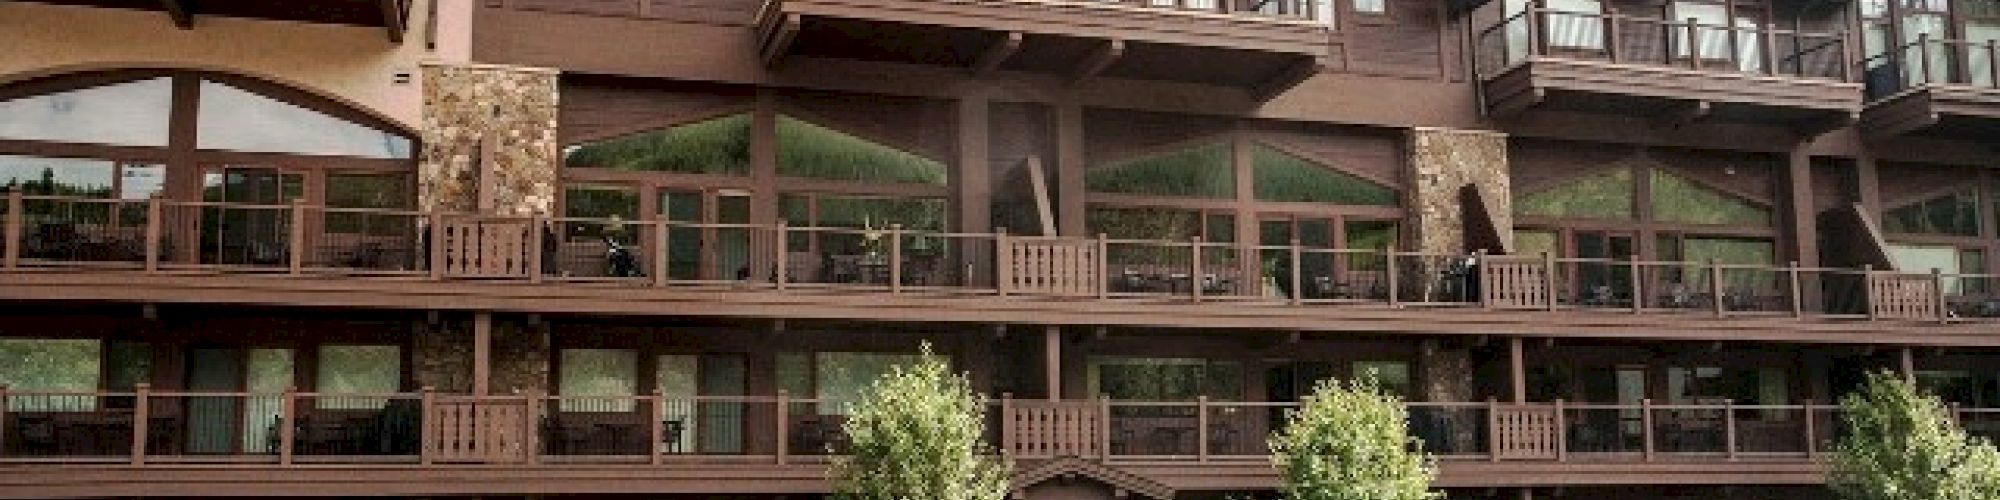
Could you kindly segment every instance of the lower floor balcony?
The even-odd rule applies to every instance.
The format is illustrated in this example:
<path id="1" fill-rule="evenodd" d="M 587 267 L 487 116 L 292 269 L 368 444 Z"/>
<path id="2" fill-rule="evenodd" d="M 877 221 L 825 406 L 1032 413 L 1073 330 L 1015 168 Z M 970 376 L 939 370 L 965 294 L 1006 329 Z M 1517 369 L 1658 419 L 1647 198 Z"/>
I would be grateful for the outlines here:
<path id="1" fill-rule="evenodd" d="M 172 482 L 254 471 L 281 471 L 298 482 L 333 469 L 347 471 L 345 480 L 388 493 L 419 491 L 409 485 L 387 486 L 417 470 L 441 479 L 500 471 L 588 487 L 591 473 L 658 482 L 662 492 L 745 491 L 825 492 L 824 465 L 846 451 L 841 401 L 781 396 L 585 397 L 526 394 L 484 397 L 427 392 L 356 395 L 155 391 L 76 393 L 5 392 L 4 445 L 0 445 L 0 483 L 24 493 L 80 491 L 55 479 L 91 471 L 117 470 L 136 481 Z M 1441 463 L 1441 487 L 1594 484 L 1606 478 L 1578 472 L 1596 469 L 1626 484 L 1817 484 L 1820 458 L 1839 434 L 1838 407 L 1823 405 L 1497 403 L 1489 402 L 1409 403 L 1409 429 Z M 1050 464 L 1117 470 L 1169 492 L 1275 487 L 1265 438 L 1284 423 L 1297 404 L 1211 401 L 1035 400 L 1003 398 L 988 401 L 987 428 L 990 448 L 1024 476 Z M 1955 414 L 1974 432 L 1990 435 L 2000 431 L 2000 410 L 1955 408 Z M 297 491 L 275 476 L 245 485 L 249 492 Z M 712 481 L 663 486 L 678 473 L 719 474 Z M 494 492 L 475 485 L 459 485 L 460 492 Z"/>

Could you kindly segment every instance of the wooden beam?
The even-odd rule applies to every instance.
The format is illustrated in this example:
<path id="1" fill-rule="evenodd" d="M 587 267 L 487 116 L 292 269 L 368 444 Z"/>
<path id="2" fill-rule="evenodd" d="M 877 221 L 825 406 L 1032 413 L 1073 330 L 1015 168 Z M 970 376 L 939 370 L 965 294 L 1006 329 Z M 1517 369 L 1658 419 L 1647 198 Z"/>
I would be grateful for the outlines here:
<path id="1" fill-rule="evenodd" d="M 492 332 L 492 313 L 482 311 L 474 314 L 473 323 L 473 358 L 472 391 L 475 396 L 484 396 L 490 394 Z"/>
<path id="2" fill-rule="evenodd" d="M 1025 165 L 1035 203 L 1036 212 L 1042 236 L 1058 236 L 1057 224 L 1052 206 L 1049 184 L 1039 156 L 1030 156 L 1026 161 Z"/>
<path id="3" fill-rule="evenodd" d="M 192 29 L 194 22 L 194 12 L 186 0 L 160 0 L 161 6 L 169 16 L 175 26 L 181 29 Z"/>
<path id="4" fill-rule="evenodd" d="M 1009 58 L 1018 53 L 1024 42 L 1024 35 L 1020 32 L 1009 32 L 1004 37 L 988 47 L 974 63 L 972 67 L 972 74 L 977 77 L 985 77 L 990 75 L 1005 63 Z"/>
<path id="5" fill-rule="evenodd" d="M 1060 401 L 1062 396 L 1062 363 L 1061 328 L 1056 326 L 1047 326 L 1044 331 L 1045 365 L 1045 387 L 1046 395 L 1049 401 Z"/>
<path id="6" fill-rule="evenodd" d="M 1330 66 L 1329 62 L 1324 58 L 1316 57 L 1296 63 L 1287 67 L 1252 91 L 1252 97 L 1257 102 L 1265 102 L 1285 93 L 1317 75 Z"/>
<path id="7" fill-rule="evenodd" d="M 1491 103 L 1489 109 L 1489 115 L 1495 119 L 1507 118 L 1540 104 L 1547 98 L 1547 91 L 1542 88 L 1535 88 L 1528 91 L 1517 93 L 1505 99 Z"/>
<path id="8" fill-rule="evenodd" d="M 1122 40 L 1113 39 L 1107 41 L 1096 49 L 1083 61 L 1072 75 L 1071 80 L 1071 85 L 1081 85 L 1094 78 L 1113 65 L 1118 59 L 1122 57 L 1126 49 L 1126 43 Z"/>
<path id="9" fill-rule="evenodd" d="M 766 68 L 776 69 L 788 53 L 792 44 L 796 41 L 797 36 L 802 29 L 802 20 L 798 14 L 787 14 L 775 26 L 770 27 L 761 49 L 761 55 Z"/>
<path id="10" fill-rule="evenodd" d="M 1713 112 L 1713 105 L 1708 101 L 1688 101 L 1677 105 L 1656 117 L 1654 124 L 1655 128 L 1676 129 L 1699 122 L 1711 116 Z"/>
<path id="11" fill-rule="evenodd" d="M 1524 362 L 1524 352 L 1523 339 L 1519 337 L 1509 337 L 1509 359 L 1512 400 L 1516 403 L 1527 403 L 1527 393 L 1526 376 Z"/>
<path id="12" fill-rule="evenodd" d="M 1820 136 L 1832 131 L 1852 126 L 1860 122 L 1860 114 L 1856 112 L 1845 112 L 1821 119 L 1806 121 L 1792 128 L 1802 142 L 1810 142 Z"/>
<path id="13" fill-rule="evenodd" d="M 382 12 L 385 31 L 389 41 L 394 44 L 401 44 L 407 31 L 407 0 L 378 0 Z"/>

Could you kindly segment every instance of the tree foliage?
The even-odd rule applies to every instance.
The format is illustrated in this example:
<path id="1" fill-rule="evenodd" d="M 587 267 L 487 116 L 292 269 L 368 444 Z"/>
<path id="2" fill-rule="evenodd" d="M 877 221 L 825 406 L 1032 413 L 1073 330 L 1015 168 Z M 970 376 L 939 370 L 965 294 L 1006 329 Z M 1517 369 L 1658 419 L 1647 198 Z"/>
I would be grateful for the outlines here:
<path id="1" fill-rule="evenodd" d="M 1852 500 L 1968 500 L 2000 498 L 2000 454 L 1988 440 L 1969 436 L 1956 425 L 1939 398 L 1922 394 L 1912 385 L 1891 372 L 1872 373 L 1861 390 L 1846 397 L 1840 402 L 1846 431 L 1838 441 L 1829 468 L 1829 484 L 1844 498 Z"/>
<path id="2" fill-rule="evenodd" d="M 1371 376 L 1346 383 L 1335 380 L 1322 381 L 1284 428 L 1269 441 L 1281 479 L 1281 490 L 1288 500 L 1440 500 L 1444 495 L 1429 489 L 1435 474 L 1434 462 L 1421 451 L 1421 443 L 1409 435 L 1407 411 L 1399 398 L 1384 391 Z"/>
<path id="3" fill-rule="evenodd" d="M 849 404 L 845 426 L 853 450 L 850 457 L 836 463 L 832 470 L 835 498 L 846 500 L 1000 500 L 1007 494 L 1009 473 L 1006 464 L 994 458 L 980 441 L 984 431 L 983 405 L 974 395 L 966 378 L 949 372 L 945 362 L 925 347 L 922 361 L 914 366 L 897 366 L 863 391 L 860 399 Z"/>

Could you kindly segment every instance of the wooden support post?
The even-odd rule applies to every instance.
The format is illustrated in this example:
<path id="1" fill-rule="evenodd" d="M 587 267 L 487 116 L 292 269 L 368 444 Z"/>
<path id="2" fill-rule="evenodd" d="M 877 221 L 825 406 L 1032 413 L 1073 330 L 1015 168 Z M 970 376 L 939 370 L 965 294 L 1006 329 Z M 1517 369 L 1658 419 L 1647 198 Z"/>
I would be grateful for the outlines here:
<path id="1" fill-rule="evenodd" d="M 145 230 L 145 241 L 143 242 L 145 254 L 145 271 L 150 273 L 158 271 L 161 257 L 161 245 L 163 206 L 163 200 L 158 197 L 152 197 L 147 200 L 147 224 Z"/>
<path id="2" fill-rule="evenodd" d="M 550 222 L 538 214 L 530 216 L 529 229 L 529 254 L 527 260 L 528 280 L 532 283 L 540 283 L 543 279 L 545 272 L 543 268 L 545 255 L 543 250 L 547 236 L 546 230 Z M 664 252 L 664 244 L 661 251 Z"/>
<path id="3" fill-rule="evenodd" d="M 472 351 L 473 361 L 472 386 L 473 396 L 484 397 L 490 395 L 492 330 L 492 313 L 487 311 L 474 312 L 473 321 L 473 342 Z"/>
<path id="4" fill-rule="evenodd" d="M 287 251 L 289 273 L 295 276 L 303 274 L 304 255 L 307 251 L 305 242 L 306 224 L 305 206 L 302 200 L 293 200 L 289 209 L 288 246 Z"/>
<path id="5" fill-rule="evenodd" d="M 1016 431 L 1014 424 L 1013 397 L 1012 392 L 1003 392 L 1000 399 L 1000 420 L 1001 446 L 999 452 L 1006 461 L 1011 463 L 1014 458 Z"/>
<path id="6" fill-rule="evenodd" d="M 1544 295 L 1545 311 L 1556 311 L 1559 301 L 1557 297 L 1557 262 L 1553 252 L 1542 252 L 1544 264 L 1544 269 L 1542 277 Z M 1486 289 L 1482 286 L 1482 295 Z"/>
<path id="7" fill-rule="evenodd" d="M 1804 318 L 1804 307 L 1803 286 L 1799 261 L 1791 261 L 1787 271 L 1790 288 L 1791 310 L 1794 318 Z"/>
<path id="8" fill-rule="evenodd" d="M 1554 401 L 1553 432 L 1558 462 L 1568 462 L 1567 437 L 1567 419 L 1564 399 L 1559 398 Z"/>
<path id="9" fill-rule="evenodd" d="M 1812 399 L 1805 399 L 1802 404 L 1804 416 L 1803 428 L 1805 433 L 1804 448 L 1807 457 L 1810 458 L 1817 454 L 1817 444 L 1816 439 L 1817 435 L 1813 401 Z"/>
<path id="10" fill-rule="evenodd" d="M 670 222 L 662 219 L 653 222 L 651 226 L 655 233 L 653 238 L 655 248 L 651 253 L 651 286 L 656 287 L 666 287 L 669 280 L 670 250 L 667 245 L 670 241 L 667 236 L 671 229 Z M 778 262 L 783 263 L 782 258 Z"/>
<path id="11" fill-rule="evenodd" d="M 1477 298 L 1481 309 L 1492 309 L 1495 285 L 1489 278 L 1495 274 L 1487 271 L 1486 249 L 1482 248 L 1475 250 L 1474 257 L 1475 261 L 1481 264 L 1479 275 L 1475 277 L 1479 283 L 1480 294 Z"/>
<path id="12" fill-rule="evenodd" d="M 1919 63 L 1923 76 L 1921 82 L 1923 84 L 1927 84 L 1936 83 L 1931 81 L 1933 73 L 1933 69 L 1931 65 L 1930 50 L 1930 33 L 1920 33 L 1917 42 L 1920 62 Z"/>
<path id="13" fill-rule="evenodd" d="M 1735 461 L 1738 457 L 1738 430 L 1734 399 L 1724 399 L 1725 448 L 1726 460 Z"/>
<path id="14" fill-rule="evenodd" d="M 1098 233 L 1096 237 L 1095 264 L 1098 282 L 1096 286 L 1098 300 L 1108 300 L 1111 286 L 1108 263 L 1108 236 L 1104 233 Z"/>
<path id="15" fill-rule="evenodd" d="M 1524 343 L 1521 337 L 1509 337 L 1509 361 L 1512 402 L 1516 404 L 1525 404 L 1527 400 L 1527 388 L 1524 361 Z"/>
<path id="16" fill-rule="evenodd" d="M 1638 255 L 1629 255 L 1627 263 L 1629 278 L 1630 310 L 1634 315 L 1643 313 L 1645 301 L 1643 285 L 1644 279 L 1643 268 L 1639 263 L 1640 259 Z"/>
<path id="17" fill-rule="evenodd" d="M 279 420 L 279 461 L 281 466 L 290 466 L 293 462 L 297 425 L 297 389 L 288 385 L 281 396 Z M 419 416 L 420 436 L 421 453 L 428 457 L 431 434 L 429 430 L 432 425 L 429 405 L 427 400 L 423 406 L 423 414 Z"/>
<path id="18" fill-rule="evenodd" d="M 1394 247 L 1385 249 L 1385 274 L 1387 297 L 1387 303 L 1392 308 L 1400 307 L 1399 278 L 1397 257 L 1398 253 Z"/>
<path id="19" fill-rule="evenodd" d="M 775 431 L 774 437 L 775 443 L 775 461 L 777 465 L 785 465 L 788 460 L 788 448 L 789 444 L 788 427 L 790 404 L 788 391 L 780 389 L 775 399 L 774 423 Z"/>
<path id="20" fill-rule="evenodd" d="M 25 242 L 23 238 L 24 208 L 23 192 L 19 189 L 9 190 L 7 202 L 7 210 L 4 228 L 6 243 L 4 251 L 4 266 L 8 269 L 15 269 L 19 267 L 21 248 Z"/>
<path id="21" fill-rule="evenodd" d="M 1988 88 L 2000 88 L 2000 40 L 1988 40 L 1986 48 L 1988 56 L 1989 75 Z"/>
<path id="22" fill-rule="evenodd" d="M 1609 61 L 1614 64 L 1620 63 L 1623 57 L 1620 45 L 1621 40 L 1621 17 L 1614 6 L 1606 4 L 1604 8 L 1605 13 L 1603 17 L 1605 25 L 1605 48 Z"/>
<path id="23" fill-rule="evenodd" d="M 662 446 L 666 445 L 664 423 L 666 401 L 660 389 L 656 387 L 652 395 L 648 398 L 650 402 L 649 437 L 648 445 L 649 451 L 649 464 L 657 466 L 664 463 Z M 700 403 L 696 402 L 690 406 L 698 408 Z"/>
<path id="24" fill-rule="evenodd" d="M 428 229 L 429 263 L 429 272 L 431 280 L 442 280 L 445 274 L 446 262 L 444 218 L 440 212 L 433 211 L 427 214 Z"/>
<path id="25" fill-rule="evenodd" d="M 1191 272 L 1189 277 L 1191 298 L 1193 302 L 1200 303 L 1203 299 L 1203 289 L 1205 284 L 1202 247 L 1203 237 L 1196 236 L 1191 239 L 1190 247 L 1191 251 L 1191 261 L 1190 266 Z"/>
<path id="26" fill-rule="evenodd" d="M 1641 416 L 1644 462 L 1654 462 L 1656 455 L 1656 440 L 1652 399 L 1646 398 L 1641 400 Z"/>
<path id="27" fill-rule="evenodd" d="M 1495 398 L 1487 398 L 1486 403 L 1488 441 L 1488 452 L 1490 461 L 1499 462 L 1503 459 L 1500 446 L 1501 438 L 1499 412 L 1501 407 Z"/>
<path id="28" fill-rule="evenodd" d="M 1290 269 L 1290 300 L 1292 304 L 1297 305 L 1303 304 L 1304 296 L 1302 265 L 1302 255 L 1303 251 L 1300 240 L 1293 238 L 1289 249 Z"/>
<path id="29" fill-rule="evenodd" d="M 1916 383 L 1916 371 L 1914 357 L 1914 349 L 1910 347 L 1903 347 L 1900 351 L 1900 357 L 1899 370 L 1905 381 L 1913 385 Z"/>
<path id="30" fill-rule="evenodd" d="M 1045 383 L 1045 387 L 1047 398 L 1050 402 L 1060 401 L 1062 392 L 1062 341 L 1060 328 L 1055 326 L 1047 326 L 1044 331 Z"/>
<path id="31" fill-rule="evenodd" d="M 1101 395 L 1098 399 L 1098 430 L 1100 451 L 1099 456 L 1100 463 L 1105 463 L 1110 461 L 1112 455 L 1110 446 L 1111 418 L 1110 397 Z"/>
<path id="32" fill-rule="evenodd" d="M 1723 285 L 1724 274 L 1720 258 L 1711 258 L 1709 262 L 1710 300 L 1714 315 L 1719 318 L 1727 316 L 1727 308 L 1724 293 L 1725 289 Z"/>
<path id="33" fill-rule="evenodd" d="M 9 405 L 8 396 L 9 387 L 4 384 L 0 384 L 0 423 L 7 422 L 7 413 Z M 6 445 L 6 432 L 0 432 L 0 450 L 4 450 Z"/>
<path id="34" fill-rule="evenodd" d="M 789 220 L 780 218 L 776 224 L 776 241 L 774 242 L 776 259 L 774 274 L 774 285 L 776 289 L 782 291 L 788 289 L 790 260 L 789 256 Z M 665 242 L 663 238 L 662 242 L 663 246 Z"/>
<path id="35" fill-rule="evenodd" d="M 892 224 L 888 232 L 889 242 L 889 289 L 892 294 L 902 294 L 903 258 L 903 229 L 901 224 Z"/>
<path id="36" fill-rule="evenodd" d="M 529 430 L 526 434 L 526 445 L 523 450 L 525 463 L 532 465 L 540 463 L 540 432 L 535 432 L 537 424 L 542 421 L 547 400 L 543 391 L 537 389 L 526 392 L 526 409 L 524 416 L 523 428 Z"/>
<path id="37" fill-rule="evenodd" d="M 1877 296 L 1877 288 L 1874 284 L 1876 274 L 1873 268 L 1873 264 L 1863 264 L 1863 286 L 1867 319 L 1872 322 L 1878 320 L 1879 317 L 1877 305 L 1880 304 L 1880 297 Z"/>
<path id="38" fill-rule="evenodd" d="M 130 449 L 132 466 L 138 466 L 145 465 L 150 417 L 150 406 L 151 388 L 149 383 L 137 383 L 135 389 L 134 407 L 132 418 L 132 441 Z"/>
<path id="39" fill-rule="evenodd" d="M 420 403 L 422 414 L 420 457 L 420 465 L 432 465 L 435 460 L 439 435 L 444 430 L 438 428 L 441 423 L 436 420 L 436 401 L 434 389 L 428 385 L 420 390 Z M 287 422 L 286 428 L 294 427 L 297 422 Z M 536 434 L 532 429 L 527 434 Z M 290 446 L 290 439 L 285 444 Z"/>
<path id="40" fill-rule="evenodd" d="M 1208 446 L 1209 430 L 1209 400 L 1207 395 L 1202 395 L 1197 398 L 1196 434 L 1197 440 L 1197 452 L 1198 462 L 1205 463 L 1209 461 L 1210 451 Z"/>
<path id="41" fill-rule="evenodd" d="M 1931 272 L 1933 291 L 1930 295 L 1933 302 L 1929 305 L 1939 324 L 1949 324 L 1951 320 L 1946 303 L 1946 295 L 1947 289 L 1946 282 L 1941 270 L 1937 268 L 1932 268 Z"/>
<path id="42" fill-rule="evenodd" d="M 1002 297 L 1010 296 L 1014 278 L 1014 260 L 1006 228 L 997 228 L 994 234 L 996 274 L 996 293 Z"/>
<path id="43" fill-rule="evenodd" d="M 1701 63 L 1700 44 L 1698 36 L 1699 30 L 1699 18 L 1687 18 L 1686 34 L 1687 40 L 1685 49 L 1688 51 L 1689 65 L 1690 69 L 1698 70 L 1701 69 Z"/>

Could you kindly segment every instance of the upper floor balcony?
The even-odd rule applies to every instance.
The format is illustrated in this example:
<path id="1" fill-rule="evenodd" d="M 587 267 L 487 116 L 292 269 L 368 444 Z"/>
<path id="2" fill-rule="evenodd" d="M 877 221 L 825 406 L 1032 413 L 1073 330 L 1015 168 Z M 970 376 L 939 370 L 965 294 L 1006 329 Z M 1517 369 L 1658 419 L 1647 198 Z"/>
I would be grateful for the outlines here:
<path id="1" fill-rule="evenodd" d="M 1874 137 L 1909 135 L 1988 141 L 2000 138 L 2000 63 L 2000 40 L 1975 41 L 1935 38 L 1923 33 L 1911 43 L 1864 60 L 1861 65 L 1867 89 L 1868 105 L 1860 120 L 1865 132 Z"/>
<path id="2" fill-rule="evenodd" d="M 15 189 L 6 200 L 0 296 L 8 299 L 255 304 L 398 309 L 436 309 L 633 315 L 1228 328 L 1481 335 L 1498 333 L 1580 337 L 1631 336 L 1662 338 L 1953 345 L 2000 345 L 1998 275 L 1535 256 L 1425 254 L 1394 250 L 1107 238 L 1065 238 L 907 230 L 899 226 L 850 228 L 553 217 L 504 217 L 305 205 L 94 199 L 24 194 Z"/>
<path id="3" fill-rule="evenodd" d="M 160 11 L 176 26 L 183 29 L 195 29 L 199 17 L 218 16 L 381 28 L 391 42 L 400 42 L 409 30 L 411 7 L 419 0 L 326 0 L 311 2 L 310 6 L 289 2 L 270 2 L 247 0 L 38 0 L 34 3 Z"/>
<path id="4" fill-rule="evenodd" d="M 1329 57 L 1332 0 L 993 0 L 963 1 L 917 0 L 768 0 L 757 15 L 755 26 L 764 63 L 775 67 L 792 57 L 826 57 L 962 67 L 979 76 L 1002 70 L 1057 76 L 1077 85 L 1098 77 L 1194 83 L 1244 88 L 1262 99 L 1280 93 L 1319 71 Z"/>
<path id="5" fill-rule="evenodd" d="M 1748 17 L 1706 16 L 1672 19 L 1603 11 L 1538 7 L 1500 8 L 1516 2 L 1492 2 L 1475 13 L 1475 19 L 1488 19 L 1475 33 L 1476 68 L 1487 113 L 1504 118 L 1528 110 L 1577 111 L 1652 118 L 1661 127 L 1676 127 L 1705 120 L 1787 127 L 1809 135 L 1849 124 L 1860 107 L 1860 89 L 1848 66 L 1849 42 L 1842 33 L 1781 29 Z"/>

